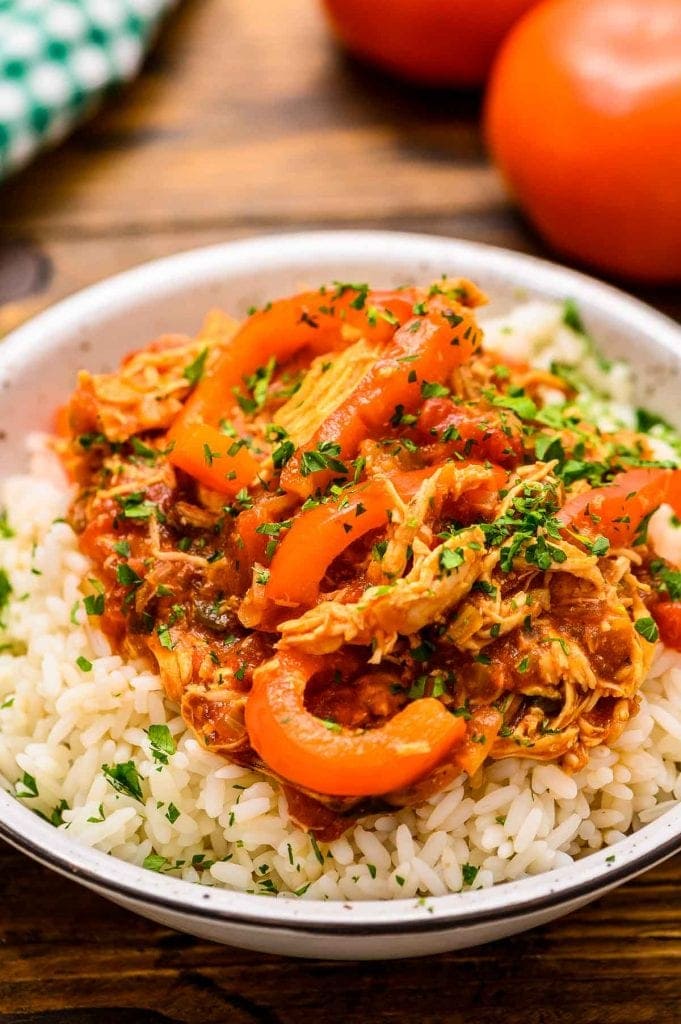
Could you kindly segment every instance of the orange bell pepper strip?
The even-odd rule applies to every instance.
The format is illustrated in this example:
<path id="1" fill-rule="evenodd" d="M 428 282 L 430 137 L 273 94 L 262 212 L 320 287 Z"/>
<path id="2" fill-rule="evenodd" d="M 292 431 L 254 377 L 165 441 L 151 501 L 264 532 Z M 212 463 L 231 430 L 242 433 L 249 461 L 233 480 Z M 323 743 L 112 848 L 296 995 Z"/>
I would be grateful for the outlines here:
<path id="1" fill-rule="evenodd" d="M 415 292 L 365 292 L 349 286 L 340 294 L 332 289 L 307 293 L 278 301 L 250 316 L 236 333 L 212 368 L 206 372 L 171 427 L 168 438 L 173 444 L 170 461 L 206 485 L 222 493 L 232 495 L 252 482 L 257 470 L 257 461 L 244 453 L 223 472 L 226 464 L 214 465 L 204 459 L 204 444 L 224 458 L 225 443 L 216 427 L 220 419 L 228 415 L 235 402 L 234 389 L 242 386 L 243 380 L 273 357 L 280 363 L 284 363 L 304 348 L 325 352 L 343 345 L 343 325 L 359 328 L 364 336 L 380 343 L 388 341 L 398 325 L 411 315 Z"/>
<path id="2" fill-rule="evenodd" d="M 400 412 L 411 412 L 419 406 L 430 385 L 445 385 L 456 367 L 468 361 L 478 349 L 481 335 L 471 308 L 455 304 L 455 309 L 432 308 L 425 316 L 411 320 L 398 329 L 384 355 L 373 364 L 350 395 L 324 422 L 304 449 L 295 453 L 282 472 L 281 487 L 305 497 L 327 484 L 337 473 L 324 469 L 306 474 L 303 453 L 332 442 L 340 446 L 339 458 L 348 460 L 355 455 L 362 440 L 383 431 Z"/>
<path id="3" fill-rule="evenodd" d="M 272 560 L 269 579 L 265 587 L 265 597 L 276 604 L 285 606 L 312 605 L 318 598 L 321 581 L 332 562 L 352 543 L 370 531 L 388 524 L 391 500 L 385 484 L 379 480 L 375 480 L 344 491 L 339 501 L 323 503 L 296 516 L 286 536 L 281 540 Z"/>
<path id="4" fill-rule="evenodd" d="M 324 659 L 286 652 L 280 653 L 254 671 L 254 683 L 247 700 L 245 717 L 250 743 L 270 769 L 286 780 L 314 792 L 337 796 L 374 796 L 400 789 L 413 783 L 439 764 L 464 737 L 466 729 L 464 721 L 452 715 L 435 698 L 421 698 L 407 705 L 382 726 L 364 731 L 336 727 L 332 730 L 307 710 L 304 703 L 305 690 L 310 680 L 323 667 Z"/>
<path id="5" fill-rule="evenodd" d="M 276 301 L 247 318 L 235 334 L 211 370 L 207 372 L 185 405 L 181 418 L 217 424 L 234 403 L 233 388 L 242 386 L 243 380 L 274 356 L 280 366 L 304 348 L 326 353 L 343 345 L 342 330 L 345 325 L 360 329 L 367 338 L 382 343 L 391 339 L 397 325 L 412 314 L 408 293 L 363 293 L 349 288 L 336 298 L 333 290 L 311 292 Z M 351 304 L 359 299 L 364 303 L 357 309 Z M 376 310 L 376 317 L 368 315 L 373 306 Z M 389 316 L 389 321 L 382 318 L 381 314 Z"/>
<path id="6" fill-rule="evenodd" d="M 174 446 L 169 456 L 171 462 L 205 485 L 222 494 L 233 497 L 242 488 L 250 484 L 257 473 L 259 462 L 249 450 L 215 428 L 195 421 L 176 433 L 172 427 L 169 437 Z"/>
<path id="7" fill-rule="evenodd" d="M 297 515 L 286 535 L 281 540 L 271 563 L 269 580 L 265 586 L 265 597 L 276 604 L 284 606 L 311 605 L 318 599 L 321 582 L 332 562 L 352 543 L 369 532 L 389 524 L 393 502 L 385 479 L 375 478 L 343 490 L 338 500 L 325 502 Z M 398 472 L 390 476 L 389 481 L 405 501 L 410 500 L 425 481 L 440 467 L 430 466 L 422 469 Z M 482 503 L 504 486 L 509 474 L 502 468 L 490 465 L 490 483 L 472 490 L 470 503 Z M 271 502 L 287 500 L 273 497 Z M 243 513 L 239 521 L 250 514 Z M 465 493 L 459 500 L 467 498 Z"/>
<path id="8" fill-rule="evenodd" d="M 296 499 L 289 495 L 274 494 L 261 496 L 250 508 L 240 513 L 236 520 L 236 531 L 247 561 L 250 568 L 255 562 L 264 563 L 266 556 L 266 550 L 269 537 L 258 531 L 265 523 L 276 523 L 285 518 L 292 510 L 296 503 Z"/>
<path id="9" fill-rule="evenodd" d="M 490 754 L 495 740 L 503 723 L 503 717 L 497 709 L 489 706 L 483 706 L 473 711 L 470 719 L 467 724 L 466 737 L 458 748 L 454 756 L 454 763 L 471 777 L 484 762 Z"/>
<path id="10" fill-rule="evenodd" d="M 633 543 L 643 520 L 663 503 L 669 503 L 676 513 L 681 515 L 681 470 L 642 468 L 623 472 L 615 476 L 610 484 L 584 492 L 569 499 L 556 515 L 566 529 L 591 536 L 600 534 L 606 537 L 612 545 L 625 546 Z"/>

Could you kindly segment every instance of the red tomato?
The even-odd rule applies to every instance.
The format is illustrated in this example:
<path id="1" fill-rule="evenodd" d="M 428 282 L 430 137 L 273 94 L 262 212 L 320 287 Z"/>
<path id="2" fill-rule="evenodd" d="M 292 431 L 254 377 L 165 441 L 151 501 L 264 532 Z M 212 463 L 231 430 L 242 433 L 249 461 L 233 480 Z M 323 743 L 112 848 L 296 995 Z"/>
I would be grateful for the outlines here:
<path id="1" fill-rule="evenodd" d="M 491 151 L 507 181 L 541 234 L 561 253 L 627 278 L 661 282 L 681 281 L 681 2 L 674 0 L 546 0 L 526 16 L 507 37 L 491 76 L 486 113 L 486 130 Z"/>
<path id="2" fill-rule="evenodd" d="M 485 80 L 495 53 L 506 32 L 522 13 L 538 0 L 450 0 L 324 0 L 333 28 L 344 45 L 355 54 L 394 74 L 428 85 L 481 85 Z"/>
<path id="3" fill-rule="evenodd" d="M 661 602 L 653 608 L 653 615 L 658 626 L 660 637 L 664 644 L 677 650 L 681 650 L 681 602 Z"/>
<path id="4" fill-rule="evenodd" d="M 610 484 L 583 492 L 569 499 L 556 516 L 564 526 L 589 535 L 602 534 L 614 545 L 628 545 L 633 543 L 643 520 L 663 503 L 668 503 L 678 515 L 681 510 L 681 470 L 643 468 L 627 471 L 616 475 Z"/>

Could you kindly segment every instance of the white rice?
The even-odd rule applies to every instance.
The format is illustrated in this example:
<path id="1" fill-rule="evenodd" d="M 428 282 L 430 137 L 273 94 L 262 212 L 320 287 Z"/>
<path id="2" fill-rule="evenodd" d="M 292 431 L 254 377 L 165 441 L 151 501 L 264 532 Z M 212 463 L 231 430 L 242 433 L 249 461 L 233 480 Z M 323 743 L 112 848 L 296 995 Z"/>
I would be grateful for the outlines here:
<path id="1" fill-rule="evenodd" d="M 660 648 L 644 688 L 641 709 L 614 746 L 595 748 L 586 768 L 571 778 L 557 766 L 520 757 L 489 763 L 471 779 L 461 777 L 420 806 L 366 818 L 333 843 L 317 843 L 288 819 L 285 799 L 276 783 L 206 752 L 186 729 L 175 705 L 165 699 L 160 679 L 148 662 L 124 662 L 86 619 L 80 584 L 91 568 L 69 526 L 60 521 L 70 498 L 39 445 L 34 445 L 33 475 L 7 479 L 2 496 L 15 536 L 0 540 L 0 560 L 14 589 L 0 640 L 26 647 L 0 653 L 0 785 L 84 843 L 128 861 L 172 873 L 190 881 L 265 894 L 329 900 L 408 898 L 484 887 L 563 866 L 590 851 L 613 845 L 681 800 L 681 654 Z M 588 353 L 556 319 L 556 306 L 541 306 L 486 325 L 490 347 L 536 361 L 556 356 L 583 364 Z M 133 761 L 141 781 L 142 801 L 114 790 L 101 767 Z M 147 732 L 151 723 L 167 724 L 178 748 L 165 765 L 155 760 Z M 604 411 L 619 418 L 630 414 L 627 375 L 618 363 L 608 381 L 621 400 Z M 668 514 L 659 520 L 660 541 L 672 529 Z M 666 540 L 679 547 L 679 531 Z"/>
<path id="2" fill-rule="evenodd" d="M 176 707 L 165 699 L 158 674 L 144 661 L 127 663 L 111 652 L 106 638 L 88 624 L 79 584 L 91 571 L 69 526 L 59 521 L 69 500 L 64 487 L 32 475 L 5 480 L 3 498 L 15 536 L 0 542 L 0 558 L 13 587 L 13 599 L 5 614 L 5 638 L 26 646 L 26 654 L 0 653 L 0 783 L 10 792 L 27 794 L 34 778 L 38 796 L 22 795 L 25 805 L 50 817 L 65 800 L 60 827 L 89 845 L 140 865 L 151 855 L 153 866 L 193 881 L 254 892 L 340 900 L 436 895 L 481 887 L 562 866 L 586 852 L 614 844 L 681 798 L 681 654 L 661 649 L 645 686 L 641 710 L 615 745 L 595 749 L 586 768 L 572 778 L 555 765 L 517 758 L 492 763 L 471 780 L 461 778 L 420 806 L 362 820 L 337 842 L 316 844 L 287 818 L 285 800 L 276 783 L 205 752 L 184 726 Z M 134 761 L 142 784 L 143 802 L 116 791 L 102 772 L 102 765 Z M 146 729 L 165 722 L 178 745 L 167 766 L 155 762 Z M 77 665 L 79 657 L 93 665 L 87 672 Z"/>

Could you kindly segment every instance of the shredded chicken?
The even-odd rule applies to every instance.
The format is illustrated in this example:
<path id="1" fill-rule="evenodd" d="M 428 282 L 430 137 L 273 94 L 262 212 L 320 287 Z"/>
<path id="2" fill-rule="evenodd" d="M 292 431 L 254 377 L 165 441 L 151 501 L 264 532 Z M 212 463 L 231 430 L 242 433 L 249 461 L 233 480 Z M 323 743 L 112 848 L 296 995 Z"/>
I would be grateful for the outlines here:
<path id="1" fill-rule="evenodd" d="M 471 283 L 443 281 L 409 299 L 405 327 L 360 285 L 322 291 L 317 319 L 305 306 L 298 321 L 311 337 L 281 363 L 260 352 L 262 365 L 225 390 L 225 420 L 214 424 L 234 453 L 206 451 L 206 465 L 247 451 L 258 466 L 243 483 L 222 488 L 175 465 L 166 433 L 203 375 L 216 374 L 238 326 L 222 313 L 211 313 L 197 338 L 169 335 L 127 358 L 116 372 L 94 375 L 82 370 L 69 406 L 71 439 L 57 443 L 79 489 L 70 517 L 97 572 L 83 585 L 95 614 L 119 650 L 155 658 L 167 694 L 206 749 L 284 779 L 291 815 L 318 834 L 332 838 L 362 813 L 422 800 L 462 770 L 451 756 L 409 785 L 365 800 L 290 784 L 286 771 L 275 771 L 252 747 L 245 716 L 256 673 L 275 669 L 295 654 L 316 667 L 304 694 L 304 713 L 349 737 L 380 728 L 414 700 L 430 696 L 467 723 L 485 711 L 498 723 L 477 761 L 521 755 L 579 770 L 593 746 L 614 741 L 638 707 L 638 693 L 653 656 L 655 627 L 649 611 L 660 595 L 646 533 L 618 544 L 598 536 L 598 516 L 578 528 L 558 515 L 576 497 L 655 457 L 645 435 L 622 429 L 607 434 L 585 419 L 570 379 L 526 366 L 499 367 L 500 358 L 472 344 L 470 356 L 434 381 L 417 370 L 420 354 L 409 349 L 409 330 L 419 331 L 431 296 L 445 304 L 446 352 L 427 364 L 432 377 L 453 343 L 451 334 L 481 297 Z M 340 409 L 358 394 L 379 358 L 388 391 L 399 378 L 398 400 L 360 424 L 353 447 L 342 448 Z M 354 297 L 328 350 L 312 341 L 349 288 Z M 302 535 L 283 587 L 277 588 L 281 551 Z M 405 355 L 389 355 L 400 330 L 407 336 Z M 379 336 L 373 328 L 394 323 L 395 335 Z M 287 464 L 300 466 L 291 484 Z M 313 575 L 319 587 L 298 586 Z M 355 326 L 366 306 L 366 328 Z M 313 521 L 308 533 L 294 527 Z"/>
<path id="2" fill-rule="evenodd" d="M 372 653 L 368 663 L 377 664 L 394 649 L 398 637 L 416 634 L 427 624 L 440 622 L 445 614 L 468 593 L 480 572 L 483 535 L 479 529 L 473 528 L 451 538 L 416 559 L 415 564 L 408 574 L 394 583 L 367 589 L 359 602 L 350 603 L 335 601 L 323 602 L 296 619 L 285 622 L 280 626 L 283 645 L 299 648 L 309 653 L 327 654 L 349 643 L 372 646 Z"/>
<path id="3" fill-rule="evenodd" d="M 164 335 L 151 346 L 129 356 L 117 373 L 94 375 L 83 369 L 78 376 L 78 385 L 69 404 L 69 414 L 73 430 L 80 435 L 101 434 L 110 442 L 124 442 L 136 434 L 168 428 L 179 412 L 192 386 L 191 374 L 187 374 L 187 368 L 194 365 L 199 376 L 206 370 L 234 334 L 238 323 L 217 310 L 209 314 L 200 333 L 194 338 L 178 335 Z"/>

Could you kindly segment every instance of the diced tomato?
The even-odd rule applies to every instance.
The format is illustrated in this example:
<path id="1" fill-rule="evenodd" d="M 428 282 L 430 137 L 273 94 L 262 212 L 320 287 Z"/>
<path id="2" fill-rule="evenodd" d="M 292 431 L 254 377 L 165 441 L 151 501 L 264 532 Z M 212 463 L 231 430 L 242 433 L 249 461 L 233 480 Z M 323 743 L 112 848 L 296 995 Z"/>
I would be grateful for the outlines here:
<path id="1" fill-rule="evenodd" d="M 589 490 L 568 500 L 556 517 L 569 530 L 590 535 L 603 535 L 614 545 L 626 546 L 633 543 L 639 531 L 642 521 L 664 503 L 668 503 L 677 514 L 681 514 L 681 470 L 645 468 L 620 473 L 606 486 Z"/>
<path id="2" fill-rule="evenodd" d="M 667 646 L 681 651 L 681 601 L 663 601 L 654 606 L 652 613 L 658 627 L 661 640 Z"/>
<path id="3" fill-rule="evenodd" d="M 428 399 L 424 402 L 418 420 L 417 435 L 428 447 L 434 461 L 441 461 L 453 455 L 462 455 L 478 460 L 488 459 L 505 466 L 515 466 L 523 455 L 521 420 L 510 410 L 497 409 L 483 402 L 474 405 L 456 404 L 448 397 Z"/>

